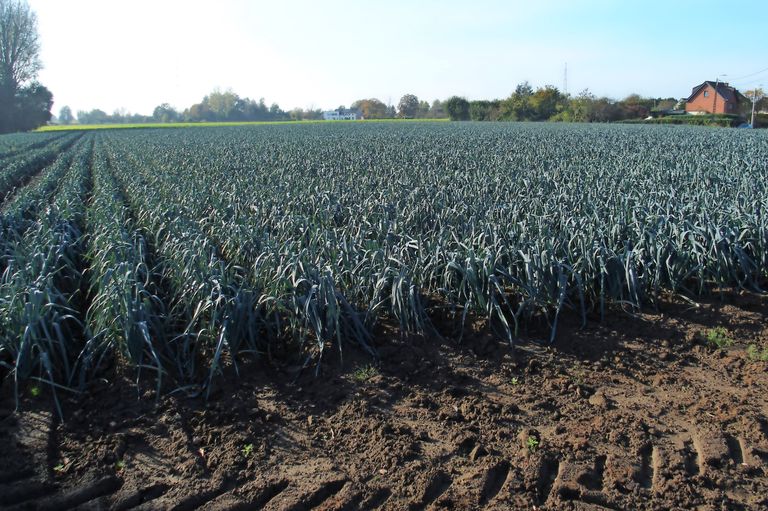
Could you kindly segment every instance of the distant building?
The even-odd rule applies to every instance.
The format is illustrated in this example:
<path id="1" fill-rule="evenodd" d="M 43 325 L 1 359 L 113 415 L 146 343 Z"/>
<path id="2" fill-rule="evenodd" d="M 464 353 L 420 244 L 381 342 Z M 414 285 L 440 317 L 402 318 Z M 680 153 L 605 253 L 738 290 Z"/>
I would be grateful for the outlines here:
<path id="1" fill-rule="evenodd" d="M 693 88 L 691 95 L 687 98 L 685 108 L 686 112 L 696 114 L 712 113 L 719 114 L 738 114 L 740 111 L 740 107 L 745 98 L 739 91 L 724 82 L 705 81 L 701 84 Z"/>
<path id="2" fill-rule="evenodd" d="M 363 119 L 362 113 L 358 110 L 352 109 L 336 109 L 338 110 L 327 111 L 323 112 L 323 120 L 356 120 Z"/>

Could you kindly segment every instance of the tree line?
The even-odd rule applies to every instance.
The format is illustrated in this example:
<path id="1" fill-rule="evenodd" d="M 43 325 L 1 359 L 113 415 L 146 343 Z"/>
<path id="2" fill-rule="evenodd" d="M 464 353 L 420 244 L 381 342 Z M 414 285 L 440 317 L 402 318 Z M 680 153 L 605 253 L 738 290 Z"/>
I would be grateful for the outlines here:
<path id="1" fill-rule="evenodd" d="M 151 115 L 132 114 L 120 109 L 108 114 L 100 109 L 77 112 L 77 121 L 81 124 L 104 124 L 145 123 L 156 122 L 163 123 L 186 122 L 236 122 L 259 121 L 278 121 L 287 120 L 291 118 L 289 113 L 282 110 L 277 104 L 267 105 L 263 98 L 258 101 L 247 98 L 242 98 L 231 90 L 223 91 L 215 90 L 204 97 L 202 101 L 180 111 L 166 103 L 156 106 Z M 57 121 L 62 124 L 69 124 L 75 121 L 70 108 L 66 106 L 60 111 Z"/>
<path id="2" fill-rule="evenodd" d="M 484 100 L 470 100 L 457 96 L 453 96 L 444 101 L 434 100 L 431 104 L 412 94 L 406 94 L 400 100 L 396 109 L 376 99 L 359 100 L 351 105 L 360 111 L 366 119 L 389 118 L 423 119 L 432 118 L 448 118 L 452 120 L 493 121 L 549 121 L 572 122 L 613 122 L 622 120 L 644 118 L 657 111 L 661 112 L 683 107 L 680 101 L 673 98 L 646 98 L 636 94 L 632 94 L 619 101 L 606 97 L 597 97 L 586 89 L 575 97 L 563 93 L 553 86 L 548 85 L 534 89 L 527 81 L 518 85 L 510 96 L 504 99 Z"/>
<path id="3" fill-rule="evenodd" d="M 14 0 L 0 0 L 0 133 L 31 130 L 51 120 L 50 112 L 53 102 L 52 93 L 37 81 L 37 74 L 41 67 L 36 16 L 25 2 Z"/>
<path id="4" fill-rule="evenodd" d="M 323 118 L 323 110 L 295 108 L 288 111 L 282 110 L 276 102 L 268 106 L 263 98 L 257 101 L 246 97 L 242 97 L 230 90 L 224 91 L 214 90 L 200 101 L 180 111 L 166 103 L 157 106 L 151 115 L 133 114 L 120 109 L 110 114 L 98 108 L 88 111 L 78 111 L 76 117 L 68 105 L 61 108 L 56 122 L 63 124 L 71 124 L 76 121 L 81 124 L 117 124 L 193 122 L 242 122 L 319 120 Z M 419 100 L 413 94 L 406 94 L 401 100 L 397 108 L 393 105 L 388 105 L 376 98 L 367 98 L 354 101 L 349 108 L 359 112 L 366 119 L 383 119 L 400 117 L 417 118 L 446 118 L 447 114 L 441 101 L 436 100 L 431 103 Z M 340 106 L 339 109 L 345 110 L 346 106 Z"/>
<path id="5" fill-rule="evenodd" d="M 390 118 L 423 119 L 448 118 L 453 120 L 496 121 L 614 122 L 624 120 L 645 118 L 655 111 L 664 111 L 683 107 L 675 98 L 646 98 L 634 93 L 621 100 L 595 96 L 587 89 L 575 96 L 568 95 L 549 85 L 535 89 L 527 82 L 522 82 L 506 99 L 482 100 L 469 100 L 455 95 L 445 100 L 424 101 L 412 94 L 405 94 L 396 105 L 388 105 L 376 98 L 367 98 L 354 101 L 349 108 L 357 111 L 366 119 L 386 119 Z M 286 112 L 274 103 L 268 106 L 262 98 L 258 101 L 242 97 L 231 91 L 214 91 L 192 106 L 180 111 L 165 103 L 156 107 L 150 117 L 117 111 L 110 115 L 99 109 L 78 112 L 77 119 L 80 124 L 165 122 L 222 122 L 312 120 L 322 119 L 322 109 L 294 109 Z M 75 121 L 67 106 L 59 114 L 58 122 L 65 124 Z"/>
<path id="6" fill-rule="evenodd" d="M 499 121 L 548 121 L 571 122 L 614 122 L 624 120 L 646 118 L 654 112 L 660 112 L 683 108 L 682 103 L 674 98 L 646 98 L 634 93 L 619 101 L 606 97 L 597 97 L 587 89 L 575 96 L 563 93 L 553 86 L 548 85 L 534 89 L 527 81 L 518 85 L 510 96 L 504 99 L 470 101 L 462 97 L 454 96 L 445 101 L 445 107 L 450 120 Z"/>

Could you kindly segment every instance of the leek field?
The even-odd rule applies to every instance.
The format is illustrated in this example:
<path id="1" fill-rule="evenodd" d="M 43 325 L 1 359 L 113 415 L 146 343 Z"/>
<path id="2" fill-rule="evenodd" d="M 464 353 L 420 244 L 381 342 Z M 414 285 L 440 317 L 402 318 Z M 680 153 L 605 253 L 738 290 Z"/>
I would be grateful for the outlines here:
<path id="1" fill-rule="evenodd" d="M 768 136 L 766 132 L 672 126 L 436 123 L 321 123 L 311 124 L 40 133 L 0 136 L 0 381 L 20 394 L 30 385 L 42 385 L 56 395 L 81 389 L 114 367 L 163 390 L 192 389 L 204 395 L 223 374 L 237 378 L 240 361 L 252 357 L 319 370 L 322 357 L 342 357 L 350 350 L 364 351 L 375 361 L 380 325 L 396 326 L 402 334 L 449 336 L 460 343 L 464 323 L 481 319 L 501 339 L 514 345 L 531 322 L 546 326 L 546 343 L 555 338 L 559 319 L 566 313 L 585 321 L 656 307 L 662 297 L 673 295 L 689 300 L 727 288 L 761 293 L 768 277 Z"/>

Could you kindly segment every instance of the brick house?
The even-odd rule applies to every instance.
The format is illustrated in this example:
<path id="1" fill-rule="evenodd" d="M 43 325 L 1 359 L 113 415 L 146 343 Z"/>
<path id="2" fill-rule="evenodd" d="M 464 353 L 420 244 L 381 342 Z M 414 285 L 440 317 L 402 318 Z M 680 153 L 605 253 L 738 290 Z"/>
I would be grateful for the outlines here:
<path id="1" fill-rule="evenodd" d="M 701 84 L 693 88 L 691 95 L 687 98 L 685 108 L 686 112 L 696 114 L 710 113 L 723 114 L 738 114 L 744 97 L 739 91 L 723 82 L 718 83 L 711 81 L 706 81 Z"/>

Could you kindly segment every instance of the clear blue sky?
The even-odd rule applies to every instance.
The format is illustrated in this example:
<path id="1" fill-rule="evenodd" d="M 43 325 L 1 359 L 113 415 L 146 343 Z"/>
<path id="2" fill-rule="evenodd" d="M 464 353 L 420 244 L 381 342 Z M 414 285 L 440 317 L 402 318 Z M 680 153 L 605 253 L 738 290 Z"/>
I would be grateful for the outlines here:
<path id="1" fill-rule="evenodd" d="M 742 90 L 768 82 L 768 1 L 749 0 L 740 2 L 675 0 L 634 2 L 615 0 L 440 1 L 286 0 L 268 2 L 240 0 L 133 0 L 127 3 L 109 0 L 28 0 L 38 17 L 44 68 L 39 78 L 55 95 L 54 111 L 67 104 L 74 110 L 100 108 L 110 113 L 119 108 L 147 115 L 163 101 L 184 109 L 215 88 L 233 90 L 240 95 L 277 103 L 283 108 L 334 108 L 368 96 L 395 103 L 407 92 L 429 101 L 457 94 L 473 99 L 506 97 L 523 79 L 535 86 L 550 84 L 562 89 L 564 65 L 568 63 L 568 92 L 576 93 L 588 87 L 595 94 L 619 98 L 634 92 L 653 97 L 686 97 L 693 85 L 722 74 Z"/>

